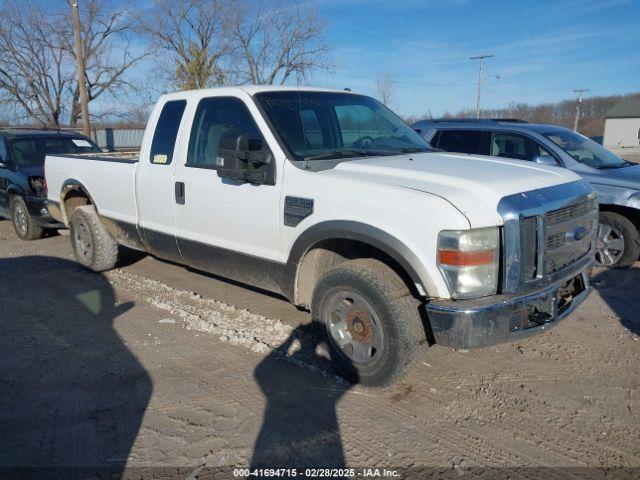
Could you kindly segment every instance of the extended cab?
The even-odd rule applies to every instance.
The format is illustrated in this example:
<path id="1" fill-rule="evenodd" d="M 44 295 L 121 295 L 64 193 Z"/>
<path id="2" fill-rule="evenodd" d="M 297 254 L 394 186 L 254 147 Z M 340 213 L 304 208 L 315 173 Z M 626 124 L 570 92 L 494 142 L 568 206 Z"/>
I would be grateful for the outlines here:
<path id="1" fill-rule="evenodd" d="M 99 272 L 115 266 L 119 244 L 278 293 L 311 311 L 312 319 L 337 368 L 350 380 L 385 387 L 398 379 L 428 342 L 463 348 L 487 346 L 546 330 L 571 313 L 589 293 L 587 270 L 592 264 L 598 210 L 594 189 L 571 171 L 491 157 L 477 158 L 432 152 L 426 141 L 389 110 L 373 98 L 342 91 L 264 87 L 234 87 L 169 94 L 160 99 L 150 117 L 139 160 L 81 156 L 48 156 L 46 168 L 51 213 L 70 227 L 72 244 L 79 263 Z"/>

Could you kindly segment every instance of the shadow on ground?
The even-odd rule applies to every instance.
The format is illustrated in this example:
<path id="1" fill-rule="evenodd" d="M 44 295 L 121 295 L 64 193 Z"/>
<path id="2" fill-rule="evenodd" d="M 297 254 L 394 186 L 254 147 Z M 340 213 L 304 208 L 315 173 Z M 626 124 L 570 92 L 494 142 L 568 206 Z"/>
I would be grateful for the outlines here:
<path id="1" fill-rule="evenodd" d="M 255 371 L 255 377 L 267 400 L 263 423 L 252 455 L 251 468 L 295 468 L 300 469 L 317 467 L 328 468 L 345 468 L 345 459 L 336 412 L 336 403 L 353 386 L 333 376 L 329 363 L 324 355 L 320 355 L 313 325 L 299 326 L 280 347 L 275 350 L 258 365 Z M 313 368 L 330 375 L 309 372 L 308 368 L 299 368 L 300 365 Z"/>
<path id="2" fill-rule="evenodd" d="M 603 270 L 597 273 L 592 280 L 592 284 L 600 293 L 609 306 L 621 320 L 621 324 L 636 335 L 640 335 L 640 269 L 636 263 L 636 267 L 628 269 L 609 269 Z"/>
<path id="3" fill-rule="evenodd" d="M 152 383 L 145 370 L 123 343 L 113 326 L 115 319 L 131 308 L 132 304 L 116 305 L 113 289 L 104 277 L 85 271 L 72 262 L 51 257 L 32 256 L 0 259 L 0 321 L 2 332 L 0 339 L 0 470 L 15 467 L 58 467 L 56 478 L 71 478 L 81 476 L 80 469 L 102 467 L 117 477 L 123 471 L 152 392 Z"/>

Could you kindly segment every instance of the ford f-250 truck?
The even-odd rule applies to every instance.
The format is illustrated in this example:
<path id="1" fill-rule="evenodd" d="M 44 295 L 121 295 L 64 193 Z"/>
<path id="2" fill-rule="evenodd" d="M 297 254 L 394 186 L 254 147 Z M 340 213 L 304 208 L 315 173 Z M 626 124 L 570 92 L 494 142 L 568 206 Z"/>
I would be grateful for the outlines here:
<path id="1" fill-rule="evenodd" d="M 119 244 L 281 294 L 295 304 L 309 309 L 333 363 L 347 378 L 373 386 L 388 386 L 399 378 L 426 344 L 436 343 L 467 349 L 513 340 L 543 331 L 571 313 L 589 293 L 587 271 L 592 263 L 598 204 L 592 186 L 568 170 L 505 159 L 432 152 L 426 141 L 376 99 L 344 91 L 264 87 L 235 87 L 175 93 L 161 97 L 152 113 L 138 160 L 81 156 L 48 156 L 45 169 L 51 213 L 71 228 L 70 238 L 79 263 L 100 272 L 115 266 Z"/>

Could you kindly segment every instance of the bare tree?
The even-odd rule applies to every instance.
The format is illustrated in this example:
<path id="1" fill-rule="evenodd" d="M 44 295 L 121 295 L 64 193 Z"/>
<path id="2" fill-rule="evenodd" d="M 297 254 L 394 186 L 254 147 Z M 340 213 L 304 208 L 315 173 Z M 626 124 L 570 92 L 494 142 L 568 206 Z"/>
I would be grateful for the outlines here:
<path id="1" fill-rule="evenodd" d="M 85 67 L 85 79 L 89 103 L 106 93 L 114 96 L 136 88 L 125 76 L 128 70 L 150 53 L 147 47 L 137 51 L 133 48 L 134 21 L 135 13 L 127 3 L 113 9 L 106 0 L 88 0 L 81 6 L 81 26 L 82 48 Z M 56 25 L 62 48 L 75 59 L 76 52 L 74 46 L 71 26 L 66 12 L 58 17 Z M 76 126 L 80 116 L 80 93 L 77 81 L 70 87 L 71 95 L 70 126 Z"/>
<path id="2" fill-rule="evenodd" d="M 396 85 L 396 81 L 395 77 L 392 73 L 388 72 L 379 72 L 376 78 L 376 89 L 379 100 L 385 105 L 389 106 L 393 99 L 395 93 Z"/>
<path id="3" fill-rule="evenodd" d="M 223 84 L 226 77 L 221 64 L 222 59 L 229 51 L 227 36 L 224 31 L 223 13 L 227 3 L 223 0 L 154 0 L 152 14 L 140 22 L 141 29 L 160 50 L 170 55 L 171 79 L 176 86 L 183 89 L 194 89 Z"/>
<path id="4" fill-rule="evenodd" d="M 284 84 L 293 74 L 304 80 L 314 70 L 330 70 L 328 59 L 330 49 L 325 39 L 325 25 L 313 7 L 307 3 L 302 5 L 291 0 L 282 0 L 267 4 L 245 1 L 236 3 L 227 19 L 233 46 L 234 72 L 240 83 L 267 84 Z"/>
<path id="5" fill-rule="evenodd" d="M 64 109 L 64 96 L 65 90 L 73 80 L 73 66 L 70 62 L 66 51 L 60 48 L 59 40 L 49 20 L 49 15 L 38 5 L 31 5 L 27 8 L 12 2 L 5 2 L 0 9 L 0 85 L 4 102 L 15 105 L 28 117 L 41 126 L 59 127 Z"/>

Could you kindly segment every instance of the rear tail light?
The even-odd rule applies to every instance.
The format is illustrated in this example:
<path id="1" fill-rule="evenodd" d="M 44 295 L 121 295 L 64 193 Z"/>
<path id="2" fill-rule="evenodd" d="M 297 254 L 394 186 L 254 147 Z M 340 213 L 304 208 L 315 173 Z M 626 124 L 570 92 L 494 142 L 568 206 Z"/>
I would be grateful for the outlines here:
<path id="1" fill-rule="evenodd" d="M 46 196 L 47 192 L 47 188 L 46 181 L 44 177 L 29 177 L 29 182 L 31 187 L 37 195 L 42 196 Z"/>

